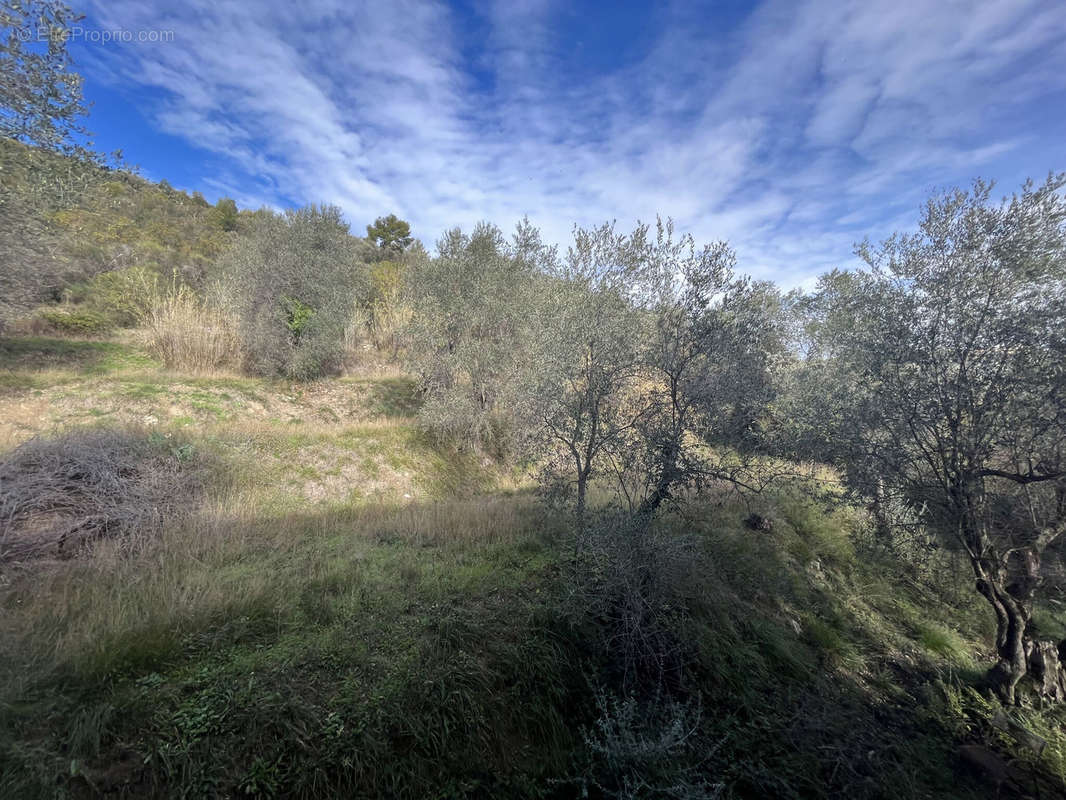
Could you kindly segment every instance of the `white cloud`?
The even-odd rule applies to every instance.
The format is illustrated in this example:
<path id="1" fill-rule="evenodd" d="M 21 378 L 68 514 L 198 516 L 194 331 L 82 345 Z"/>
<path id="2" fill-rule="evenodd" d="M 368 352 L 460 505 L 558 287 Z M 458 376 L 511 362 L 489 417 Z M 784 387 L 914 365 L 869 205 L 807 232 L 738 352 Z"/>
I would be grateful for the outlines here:
<path id="1" fill-rule="evenodd" d="M 92 75 L 163 89 L 150 115 L 159 128 L 226 159 L 225 175 L 204 174 L 204 186 L 231 186 L 235 195 L 280 204 L 281 198 L 338 203 L 356 225 L 390 210 L 403 215 L 429 243 L 446 228 L 488 218 L 506 227 L 527 213 L 551 241 L 567 241 L 571 224 L 616 219 L 623 225 L 662 213 L 703 239 L 729 238 L 739 250 L 742 268 L 795 285 L 821 270 L 847 262 L 858 231 L 882 235 L 933 186 L 966 181 L 984 167 L 1006 162 L 1025 143 L 1041 154 L 1055 150 L 1047 131 L 1025 131 L 1017 119 L 1056 92 L 1062 99 L 1066 49 L 1066 8 L 1056 1 L 960 2 L 767 0 L 734 30 L 716 30 L 706 15 L 678 4 L 648 22 L 658 29 L 645 53 L 614 59 L 612 70 L 583 71 L 560 37 L 567 6 L 551 0 L 497 3 L 482 19 L 461 18 L 440 4 L 410 0 L 361 8 L 335 0 L 307 5 L 196 0 L 181 6 L 143 0 L 97 0 L 93 20 L 101 27 L 174 29 L 172 43 L 127 46 L 96 62 Z"/>

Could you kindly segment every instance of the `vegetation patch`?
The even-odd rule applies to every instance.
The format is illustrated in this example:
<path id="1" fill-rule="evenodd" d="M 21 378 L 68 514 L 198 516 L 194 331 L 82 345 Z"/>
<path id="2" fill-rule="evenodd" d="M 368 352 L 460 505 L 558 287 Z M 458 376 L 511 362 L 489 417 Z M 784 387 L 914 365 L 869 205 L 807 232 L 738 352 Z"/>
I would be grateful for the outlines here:
<path id="1" fill-rule="evenodd" d="M 38 337 L 1 337 L 0 342 L 0 369 L 33 371 L 49 368 L 71 368 L 95 372 L 112 370 L 121 367 L 150 366 L 155 363 L 137 350 L 119 342 Z"/>
<path id="2" fill-rule="evenodd" d="M 53 439 L 31 439 L 0 458 L 0 562 L 7 564 L 47 558 L 67 558 L 81 554 L 100 539 L 120 540 L 125 545 L 134 546 L 137 540 L 158 533 L 166 521 L 187 511 L 198 495 L 202 494 L 209 476 L 206 463 L 191 441 L 154 434 L 102 428 L 73 431 Z"/>

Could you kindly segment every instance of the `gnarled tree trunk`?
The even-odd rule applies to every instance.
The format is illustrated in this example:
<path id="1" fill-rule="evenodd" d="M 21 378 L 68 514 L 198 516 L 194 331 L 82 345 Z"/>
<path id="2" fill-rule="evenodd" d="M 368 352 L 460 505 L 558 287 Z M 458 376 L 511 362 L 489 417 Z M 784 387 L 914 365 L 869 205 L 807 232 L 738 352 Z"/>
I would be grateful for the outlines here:
<path id="1" fill-rule="evenodd" d="M 1013 705 L 1018 703 L 1017 689 L 1020 682 L 1029 675 L 1042 697 L 1053 702 L 1066 699 L 1066 674 L 1059 657 L 1059 646 L 1051 641 L 1034 639 L 1030 628 L 1033 600 L 1040 578 L 1040 558 L 1037 550 L 1032 547 L 1010 552 L 1002 558 L 996 558 L 988 548 L 982 557 L 972 559 L 977 581 L 977 590 L 987 599 L 994 610 L 997 618 L 996 649 L 999 661 L 988 673 L 988 681 L 1004 703 Z M 1009 568 L 1012 555 L 1021 565 L 1021 572 L 1011 581 Z"/>

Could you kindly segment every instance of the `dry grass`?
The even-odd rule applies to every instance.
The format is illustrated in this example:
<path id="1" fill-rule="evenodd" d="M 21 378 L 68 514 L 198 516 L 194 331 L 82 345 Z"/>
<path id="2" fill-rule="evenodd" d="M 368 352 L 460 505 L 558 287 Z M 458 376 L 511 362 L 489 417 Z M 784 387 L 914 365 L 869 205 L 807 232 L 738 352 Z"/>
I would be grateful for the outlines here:
<path id="1" fill-rule="evenodd" d="M 377 361 L 386 364 L 397 364 L 404 342 L 404 335 L 414 316 L 413 306 L 397 295 L 376 300 L 368 309 L 361 301 L 355 303 L 348 321 L 344 328 L 344 347 L 350 359 L 371 356 Z"/>
<path id="2" fill-rule="evenodd" d="M 414 307 L 399 298 L 389 298 L 375 302 L 371 311 L 369 334 L 376 347 L 381 351 L 389 353 L 395 358 L 402 347 L 404 333 L 414 317 Z"/>
<path id="3" fill-rule="evenodd" d="M 178 287 L 155 299 L 144 319 L 150 349 L 167 367 L 201 374 L 240 362 L 241 353 L 237 319 L 225 302 L 205 302 L 185 287 Z"/>
<path id="4" fill-rule="evenodd" d="M 338 432 L 338 426 L 371 426 L 390 428 L 409 426 L 418 398 L 409 379 L 392 371 L 380 378 L 360 377 L 298 385 L 273 380 L 249 378 L 219 369 L 195 377 L 148 365 L 140 365 L 103 372 L 49 368 L 41 370 L 26 368 L 0 372 L 0 452 L 35 436 L 78 425 L 98 423 L 172 426 L 182 430 L 208 432 L 247 425 L 275 434 L 297 430 L 328 434 Z"/>
<path id="5" fill-rule="evenodd" d="M 543 536 L 542 517 L 531 498 L 522 495 L 402 505 L 346 507 L 316 512 L 266 514 L 254 494 L 225 492 L 206 500 L 197 513 L 183 520 L 172 521 L 158 536 L 143 537 L 134 551 L 109 541 L 96 548 L 91 559 L 44 563 L 8 571 L 7 586 L 0 588 L 0 602 L 7 610 L 2 623 L 3 661 L 20 663 L 17 673 L 36 678 L 57 670 L 92 674 L 112 670 L 128 650 L 144 650 L 146 659 L 179 649 L 183 638 L 201 629 L 252 616 L 287 616 L 308 587 L 344 573 L 353 590 L 379 568 L 383 554 L 405 552 L 449 552 L 462 564 L 477 552 Z"/>

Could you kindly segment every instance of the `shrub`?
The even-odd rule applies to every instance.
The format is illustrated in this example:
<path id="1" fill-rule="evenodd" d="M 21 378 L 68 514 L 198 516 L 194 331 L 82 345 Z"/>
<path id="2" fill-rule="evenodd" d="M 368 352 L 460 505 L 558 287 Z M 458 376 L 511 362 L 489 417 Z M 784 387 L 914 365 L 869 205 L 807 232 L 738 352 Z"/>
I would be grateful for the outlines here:
<path id="1" fill-rule="evenodd" d="M 212 222 L 225 232 L 232 232 L 237 230 L 239 222 L 239 212 L 235 202 L 232 198 L 224 197 L 219 199 L 209 215 Z"/>
<path id="2" fill-rule="evenodd" d="M 312 206 L 280 215 L 260 215 L 250 235 L 238 241 L 219 264 L 239 293 L 240 334 L 247 368 L 254 373 L 268 375 L 280 374 L 295 379 L 313 379 L 337 369 L 344 354 L 345 330 L 355 297 L 365 294 L 366 268 L 357 258 L 356 241 L 350 234 L 338 208 Z"/>
<path id="3" fill-rule="evenodd" d="M 185 286 L 175 286 L 163 295 L 156 298 L 150 307 L 145 319 L 150 350 L 170 368 L 200 372 L 239 362 L 241 353 L 236 316 L 222 290 L 216 290 L 209 299 L 201 299 Z"/>
<path id="4" fill-rule="evenodd" d="M 89 309 L 109 318 L 116 326 L 131 327 L 141 323 L 147 315 L 160 290 L 158 273 L 143 266 L 138 266 L 101 273 L 90 280 L 81 293 L 81 302 Z"/>
<path id="5" fill-rule="evenodd" d="M 532 376 L 539 376 L 544 364 L 538 357 L 544 329 L 534 324 L 540 318 L 534 312 L 539 291 L 545 288 L 538 277 L 548 270 L 555 253 L 541 242 L 538 232 L 526 222 L 519 225 L 511 243 L 497 227 L 480 222 L 469 236 L 458 229 L 450 231 L 437 243 L 438 257 L 418 264 L 410 277 L 415 312 L 409 329 L 407 357 L 411 370 L 419 375 L 427 401 L 419 418 L 423 425 L 442 439 L 451 439 L 459 446 L 485 449 L 500 455 L 524 454 L 523 440 L 537 430 L 541 418 L 535 411 Z"/>
<path id="6" fill-rule="evenodd" d="M 691 606 L 699 596 L 707 594 L 703 570 L 707 569 L 697 541 L 680 531 L 655 526 L 647 516 L 608 511 L 583 527 L 575 547 L 579 554 L 570 577 L 574 602 L 573 611 L 583 620 L 593 620 L 598 630 L 595 639 L 607 683 L 628 694 L 658 695 L 676 690 L 683 685 L 685 669 L 695 660 L 693 643 L 683 635 Z"/>
<path id="7" fill-rule="evenodd" d="M 84 309 L 68 308 L 51 308 L 38 311 L 38 317 L 46 323 L 54 332 L 71 335 L 96 335 L 108 332 L 113 326 L 112 321 L 105 315 L 98 312 Z"/>
<path id="8" fill-rule="evenodd" d="M 184 513 L 191 498 L 202 492 L 206 484 L 206 463 L 189 443 L 161 435 L 108 429 L 77 430 L 55 439 L 33 438 L 0 458 L 0 563 L 29 561 L 44 557 L 72 557 L 101 538 L 119 538 L 129 542 L 133 536 L 157 533 L 165 519 Z"/>
<path id="9" fill-rule="evenodd" d="M 590 789 L 596 789 L 596 796 L 633 800 L 637 798 L 671 798 L 675 800 L 711 800 L 720 796 L 724 788 L 722 784 L 709 782 L 701 773 L 698 763 L 708 757 L 699 740 L 699 712 L 693 705 L 666 700 L 653 703 L 640 703 L 632 697 L 618 698 L 599 693 L 597 703 L 600 713 L 594 730 L 583 732 L 588 759 L 585 773 L 578 781 L 584 798 L 591 795 Z"/>

